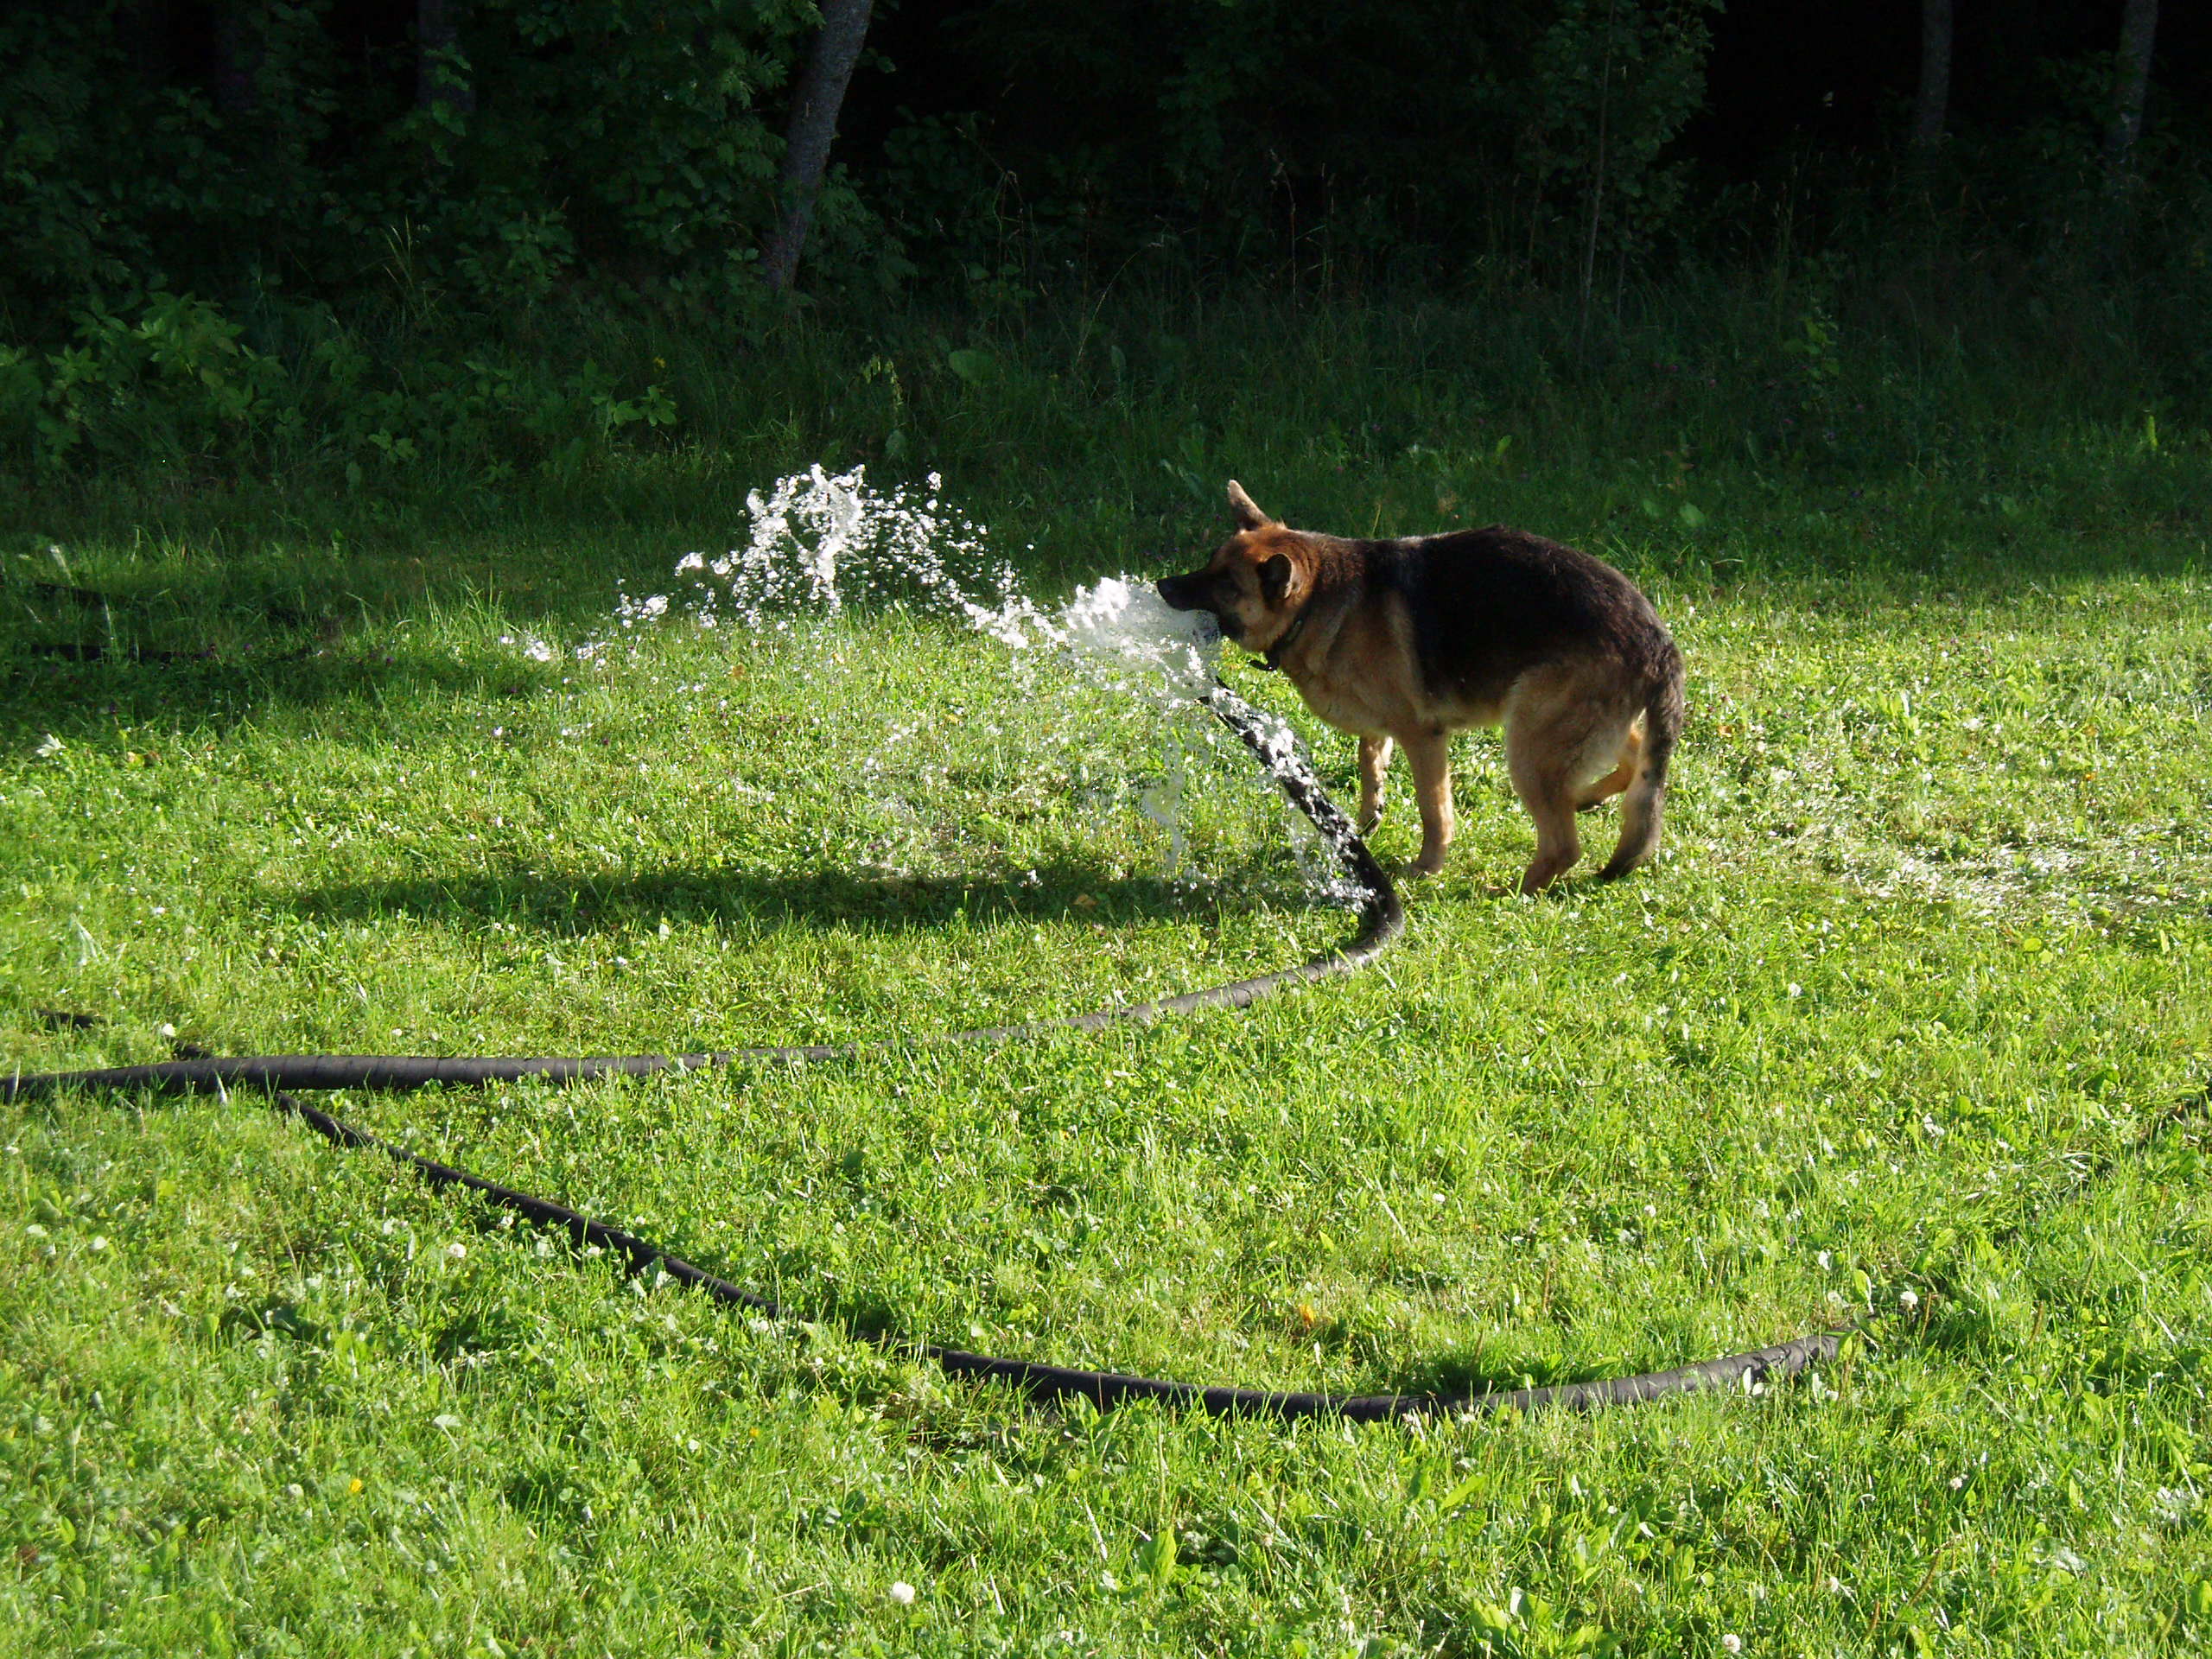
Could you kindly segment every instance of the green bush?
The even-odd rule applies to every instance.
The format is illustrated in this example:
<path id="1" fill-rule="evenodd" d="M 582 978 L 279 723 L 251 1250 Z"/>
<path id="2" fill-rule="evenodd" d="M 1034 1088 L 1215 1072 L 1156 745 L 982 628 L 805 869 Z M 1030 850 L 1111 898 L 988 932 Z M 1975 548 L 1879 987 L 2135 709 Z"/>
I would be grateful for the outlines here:
<path id="1" fill-rule="evenodd" d="M 73 343 L 37 356 L 17 347 L 0 347 L 0 426 L 8 448 L 46 467 L 60 467 L 85 454 L 103 462 L 165 462 L 233 456 L 259 437 L 287 435 L 300 416 L 283 365 L 240 344 L 241 327 L 210 303 L 190 297 L 157 292 L 133 322 L 99 310 L 83 315 Z"/>
<path id="2" fill-rule="evenodd" d="M 429 457 L 505 478 L 522 466 L 571 469 L 620 432 L 672 426 L 678 414 L 665 385 L 630 383 L 589 358 L 569 367 L 494 349 L 430 351 L 411 339 L 401 359 L 383 359 L 326 314 L 321 337 L 298 356 L 296 367 L 242 343 L 245 327 L 207 300 L 159 292 L 130 321 L 100 310 L 82 317 L 73 342 L 45 353 L 0 346 L 0 456 L 48 474 L 91 463 L 107 468 L 185 468 L 189 475 L 287 462 L 333 464 L 355 486 L 372 470 L 393 471 Z"/>

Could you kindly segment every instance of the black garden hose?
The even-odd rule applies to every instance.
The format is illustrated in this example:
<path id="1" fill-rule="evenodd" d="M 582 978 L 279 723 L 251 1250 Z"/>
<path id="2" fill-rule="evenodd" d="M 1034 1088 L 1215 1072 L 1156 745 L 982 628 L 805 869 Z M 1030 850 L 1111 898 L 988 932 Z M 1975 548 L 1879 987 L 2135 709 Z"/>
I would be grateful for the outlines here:
<path id="1" fill-rule="evenodd" d="M 459 1185 L 537 1224 L 621 1255 L 634 1273 L 657 1267 L 673 1280 L 760 1316 L 788 1318 L 781 1306 L 665 1252 L 627 1231 L 392 1145 L 295 1097 L 289 1090 L 359 1088 L 396 1091 L 444 1084 L 478 1084 L 532 1078 L 559 1084 L 764 1060 L 812 1061 L 851 1056 L 868 1044 L 768 1046 L 682 1056 L 474 1058 L 321 1055 L 188 1058 L 163 1064 L 0 1078 L 0 1102 L 48 1096 L 68 1090 L 191 1093 L 256 1088 L 340 1147 L 380 1149 L 435 1186 Z M 1555 1408 L 1586 1410 L 1789 1376 L 1832 1357 L 1853 1327 L 1839 1325 L 1779 1344 L 1660 1371 L 1619 1377 L 1459 1395 L 1439 1394 L 1357 1395 L 1213 1387 L 1001 1358 L 879 1334 L 874 1341 L 930 1359 L 950 1375 L 1004 1382 L 1037 1396 L 1084 1398 L 1102 1408 L 1149 1398 L 1224 1415 L 1333 1416 L 1357 1421 Z M 1370 963 L 1404 931 L 1404 909 L 1389 875 L 1306 765 L 1252 708 L 1223 686 L 1208 696 L 1207 706 L 1262 760 L 1289 800 L 1338 852 L 1362 894 L 1359 931 L 1343 946 L 1289 969 L 1185 994 L 1087 1014 L 957 1033 L 939 1041 L 1006 1041 L 1058 1030 L 1095 1031 L 1114 1024 L 1216 1007 L 1242 1007 L 1287 987 L 1356 970 Z"/>
<path id="2" fill-rule="evenodd" d="M 1834 1356 L 1846 1328 L 1810 1334 L 1790 1343 L 1662 1371 L 1616 1378 L 1459 1395 L 1435 1394 L 1358 1395 L 1214 1387 L 1058 1366 L 1038 1361 L 995 1357 L 885 1334 L 870 1336 L 881 1345 L 931 1360 L 950 1375 L 1006 1382 L 1036 1396 L 1087 1399 L 1103 1409 L 1136 1399 L 1154 1399 L 1221 1415 L 1334 1416 L 1365 1422 L 1411 1416 L 1468 1415 L 1550 1407 L 1574 1410 L 1637 1403 L 1674 1394 L 1750 1385 L 1770 1376 L 1787 1376 Z M 632 1234 L 547 1200 L 506 1187 L 390 1144 L 279 1090 L 273 1100 L 338 1147 L 381 1150 L 435 1186 L 459 1185 L 542 1227 L 565 1231 L 578 1247 L 595 1245 L 624 1259 L 631 1271 L 641 1274 L 658 1268 L 679 1283 L 758 1316 L 780 1319 L 793 1317 L 783 1306 L 671 1255 Z"/>

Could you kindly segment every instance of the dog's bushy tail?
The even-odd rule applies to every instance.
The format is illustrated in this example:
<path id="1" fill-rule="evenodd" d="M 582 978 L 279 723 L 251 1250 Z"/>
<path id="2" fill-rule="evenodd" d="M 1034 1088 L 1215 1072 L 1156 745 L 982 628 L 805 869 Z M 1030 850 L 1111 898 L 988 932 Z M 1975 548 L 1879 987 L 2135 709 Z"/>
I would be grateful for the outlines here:
<path id="1" fill-rule="evenodd" d="M 1648 860 L 1659 846 L 1669 768 L 1684 715 L 1683 672 L 1680 652 L 1669 643 L 1656 670 L 1644 704 L 1644 738 L 1638 770 L 1622 798 L 1622 834 L 1612 855 L 1599 877 L 1608 881 L 1623 877 Z"/>

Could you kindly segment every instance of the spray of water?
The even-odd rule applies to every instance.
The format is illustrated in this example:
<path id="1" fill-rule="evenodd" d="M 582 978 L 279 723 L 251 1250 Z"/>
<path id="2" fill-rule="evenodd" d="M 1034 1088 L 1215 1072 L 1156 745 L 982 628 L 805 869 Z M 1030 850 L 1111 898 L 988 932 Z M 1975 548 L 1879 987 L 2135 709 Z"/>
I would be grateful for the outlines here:
<path id="1" fill-rule="evenodd" d="M 677 593 L 620 598 L 615 618 L 632 641 L 640 629 L 678 624 L 796 640 L 822 631 L 850 608 L 884 609 L 967 626 L 1000 643 L 1028 673 L 1071 670 L 1084 683 L 1156 712 L 1159 772 L 1106 792 L 1158 827 L 1166 839 L 1166 879 L 1182 876 L 1188 855 L 1187 812 L 1191 762 L 1215 757 L 1220 734 L 1201 712 L 1217 685 L 1219 638 L 1211 617 L 1171 610 L 1147 583 L 1118 575 L 1078 589 L 1065 605 L 1044 606 L 1027 594 L 1012 566 L 992 554 L 988 532 L 939 499 L 941 480 L 932 474 L 920 489 L 871 487 L 862 468 L 832 475 L 818 465 L 748 497 L 747 543 L 720 556 L 689 552 L 676 564 Z M 1284 813 L 1294 853 L 1310 890 L 1345 903 L 1362 896 L 1346 877 L 1340 849 L 1325 846 L 1301 814 Z M 1266 762 L 1280 776 L 1311 770 L 1289 725 L 1268 720 Z M 924 735 L 923 721 L 889 733 L 891 741 Z M 604 658 L 608 642 L 594 642 L 577 654 Z"/>
<path id="2" fill-rule="evenodd" d="M 884 493 L 868 486 L 862 468 L 833 476 L 819 466 L 785 478 L 766 494 L 753 491 L 747 499 L 750 529 L 747 544 L 719 556 L 690 552 L 675 567 L 690 591 L 677 610 L 696 626 L 711 629 L 728 620 L 757 632 L 781 632 L 837 616 L 851 603 L 972 613 L 985 608 L 988 595 L 1006 607 L 1020 590 L 1013 570 L 988 556 L 983 531 L 937 499 L 941 480 L 933 474 L 920 493 L 904 486 Z M 616 613 L 626 627 L 657 620 L 672 608 L 666 594 L 636 600 L 625 595 Z"/>

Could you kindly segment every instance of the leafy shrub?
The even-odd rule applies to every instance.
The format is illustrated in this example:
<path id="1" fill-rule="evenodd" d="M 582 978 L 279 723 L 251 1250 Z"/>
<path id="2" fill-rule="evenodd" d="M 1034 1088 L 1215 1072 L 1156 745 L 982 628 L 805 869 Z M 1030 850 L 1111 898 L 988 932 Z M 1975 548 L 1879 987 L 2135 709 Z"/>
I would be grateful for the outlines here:
<path id="1" fill-rule="evenodd" d="M 157 292 L 135 322 L 98 310 L 82 316 L 76 342 L 36 358 L 18 347 L 0 348 L 0 429 L 10 446 L 45 467 L 61 466 L 83 448 L 97 458 L 173 461 L 221 456 L 263 433 L 294 430 L 299 416 L 283 365 L 240 345 L 241 327 L 204 300 Z"/>
<path id="2" fill-rule="evenodd" d="M 590 359 L 568 367 L 481 344 L 474 350 L 430 352 L 409 337 L 400 358 L 385 361 L 333 318 L 294 366 L 242 343 L 244 326 L 202 298 L 157 292 L 133 321 L 100 310 L 83 315 L 74 342 L 45 353 L 0 346 L 0 456 L 48 472 L 87 461 L 209 469 L 289 461 L 334 462 L 349 482 L 433 456 L 507 474 L 529 465 L 572 469 L 621 433 L 672 427 L 678 410 L 664 385 L 632 385 Z"/>

